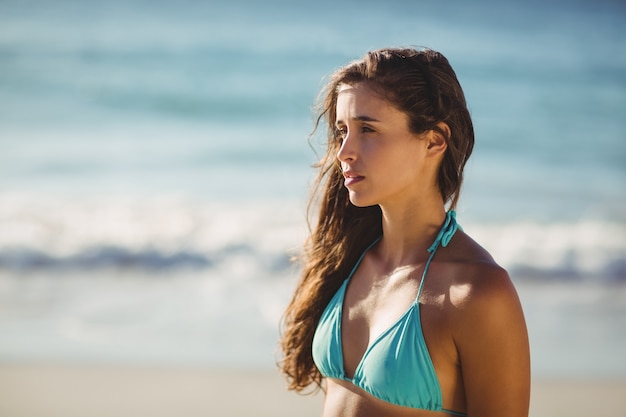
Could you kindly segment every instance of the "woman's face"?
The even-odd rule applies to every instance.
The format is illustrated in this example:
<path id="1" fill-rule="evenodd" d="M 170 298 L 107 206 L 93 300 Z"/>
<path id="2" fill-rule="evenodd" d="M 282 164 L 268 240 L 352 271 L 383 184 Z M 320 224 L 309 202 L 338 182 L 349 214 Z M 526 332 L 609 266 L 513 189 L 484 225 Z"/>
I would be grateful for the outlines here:
<path id="1" fill-rule="evenodd" d="M 409 131 L 407 115 L 397 109 L 378 95 L 364 83 L 353 85 L 343 85 L 339 86 L 336 110 L 336 127 L 342 140 L 337 156 L 341 164 L 345 179 L 345 185 L 349 191 L 350 200 L 354 205 L 363 207 L 372 205 L 399 204 L 406 203 L 423 192 L 429 184 L 429 177 L 426 173 L 424 161 L 426 157 L 426 140 Z"/>

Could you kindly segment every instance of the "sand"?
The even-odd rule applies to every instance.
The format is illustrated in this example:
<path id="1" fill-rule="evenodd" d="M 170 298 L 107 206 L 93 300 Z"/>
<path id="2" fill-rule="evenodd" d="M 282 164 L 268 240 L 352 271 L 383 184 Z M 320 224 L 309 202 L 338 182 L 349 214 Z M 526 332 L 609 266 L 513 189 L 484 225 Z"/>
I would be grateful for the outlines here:
<path id="1" fill-rule="evenodd" d="M 213 370 L 186 368 L 88 365 L 0 364 L 0 416 L 5 417 L 184 417 L 208 416 L 225 417 L 246 416 L 267 417 L 297 416 L 301 417 L 320 416 L 323 394 L 303 396 L 286 391 L 284 382 L 278 373 L 266 370 Z M 626 380 L 605 380 L 539 379 L 533 381 L 531 408 L 531 417 L 571 417 L 596 415 L 622 417 L 626 414 Z"/>

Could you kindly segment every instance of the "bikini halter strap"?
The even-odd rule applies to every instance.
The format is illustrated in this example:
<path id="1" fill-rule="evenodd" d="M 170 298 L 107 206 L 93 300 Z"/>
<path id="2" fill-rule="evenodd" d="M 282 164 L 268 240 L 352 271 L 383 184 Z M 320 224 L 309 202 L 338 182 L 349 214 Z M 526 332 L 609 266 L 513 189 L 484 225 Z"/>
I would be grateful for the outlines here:
<path id="1" fill-rule="evenodd" d="M 426 275 L 431 262 L 439 246 L 440 245 L 446 247 L 458 229 L 462 229 L 456 221 L 456 214 L 454 210 L 448 210 L 445 221 L 433 243 L 427 250 L 430 254 L 425 266 L 421 279 L 417 297 L 415 301 L 417 303 L 422 292 Z"/>

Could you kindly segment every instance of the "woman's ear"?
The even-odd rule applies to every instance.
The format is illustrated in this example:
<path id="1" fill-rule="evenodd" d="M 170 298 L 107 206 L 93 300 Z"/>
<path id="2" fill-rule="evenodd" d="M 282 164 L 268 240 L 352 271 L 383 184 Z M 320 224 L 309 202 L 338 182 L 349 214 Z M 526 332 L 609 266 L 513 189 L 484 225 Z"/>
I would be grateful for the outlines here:
<path id="1" fill-rule="evenodd" d="M 451 132 L 449 126 L 444 122 L 440 122 L 429 132 L 428 139 L 428 149 L 430 153 L 436 155 L 444 153 L 447 148 L 447 140 L 451 137 Z"/>

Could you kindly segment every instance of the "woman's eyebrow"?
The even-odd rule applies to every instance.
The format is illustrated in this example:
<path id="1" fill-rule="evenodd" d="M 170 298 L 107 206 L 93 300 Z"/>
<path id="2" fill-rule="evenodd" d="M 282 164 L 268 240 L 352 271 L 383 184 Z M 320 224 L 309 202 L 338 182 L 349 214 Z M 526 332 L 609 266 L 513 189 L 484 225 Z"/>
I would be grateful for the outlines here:
<path id="1" fill-rule="evenodd" d="M 364 115 L 362 116 L 357 116 L 352 119 L 358 121 L 371 122 L 380 122 L 380 121 L 374 118 L 369 116 Z"/>
<path id="2" fill-rule="evenodd" d="M 380 122 L 380 120 L 378 120 L 372 117 L 365 115 L 361 115 L 363 116 L 356 116 L 351 119 L 351 120 L 355 121 L 368 122 L 374 122 L 372 123 Z M 344 121 L 340 119 L 338 119 L 337 118 L 336 123 L 344 123 Z"/>

